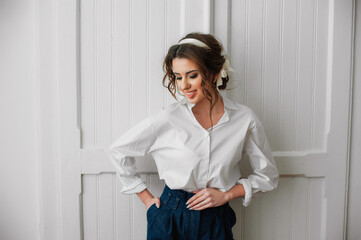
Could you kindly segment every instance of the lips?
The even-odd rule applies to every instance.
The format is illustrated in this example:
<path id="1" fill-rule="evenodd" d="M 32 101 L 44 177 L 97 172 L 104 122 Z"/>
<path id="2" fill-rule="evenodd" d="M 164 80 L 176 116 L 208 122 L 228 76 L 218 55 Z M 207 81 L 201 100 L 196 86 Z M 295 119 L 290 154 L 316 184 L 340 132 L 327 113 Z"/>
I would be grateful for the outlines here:
<path id="1" fill-rule="evenodd" d="M 186 92 L 186 96 L 189 98 L 191 98 L 195 95 L 197 90 L 192 91 Z"/>

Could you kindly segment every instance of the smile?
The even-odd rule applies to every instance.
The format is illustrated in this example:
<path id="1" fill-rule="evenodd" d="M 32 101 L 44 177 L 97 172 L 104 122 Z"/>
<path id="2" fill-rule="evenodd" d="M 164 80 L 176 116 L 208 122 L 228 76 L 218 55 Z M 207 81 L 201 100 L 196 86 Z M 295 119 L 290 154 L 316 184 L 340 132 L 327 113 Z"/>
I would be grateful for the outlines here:
<path id="1" fill-rule="evenodd" d="M 186 94 L 188 98 L 192 98 L 195 94 L 197 90 L 195 90 L 191 92 L 187 92 Z"/>

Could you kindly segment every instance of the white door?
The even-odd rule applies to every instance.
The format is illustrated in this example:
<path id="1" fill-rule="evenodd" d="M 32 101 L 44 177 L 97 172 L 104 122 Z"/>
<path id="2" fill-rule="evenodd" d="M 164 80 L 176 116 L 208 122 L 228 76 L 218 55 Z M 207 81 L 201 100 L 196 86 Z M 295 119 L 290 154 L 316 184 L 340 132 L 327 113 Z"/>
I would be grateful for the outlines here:
<path id="1" fill-rule="evenodd" d="M 227 92 L 229 97 L 254 109 L 263 123 L 282 177 L 278 189 L 254 198 L 251 207 L 242 208 L 239 199 L 231 202 L 237 213 L 238 222 L 233 231 L 237 239 L 285 239 L 343 239 L 348 143 L 352 22 L 352 0 L 229 0 L 177 1 L 163 0 L 97 1 L 59 1 L 57 20 L 59 91 L 60 164 L 61 168 L 60 190 L 62 239 L 145 239 L 146 228 L 145 209 L 136 196 L 121 195 L 118 190 L 119 185 L 103 149 L 130 127 L 151 113 L 156 112 L 173 101 L 170 96 L 161 85 L 162 75 L 162 61 L 167 49 L 186 33 L 193 31 L 212 32 L 221 39 L 235 69 L 233 88 Z M 155 168 L 151 159 L 140 159 L 138 166 L 154 194 L 160 194 L 163 184 L 154 172 Z"/>

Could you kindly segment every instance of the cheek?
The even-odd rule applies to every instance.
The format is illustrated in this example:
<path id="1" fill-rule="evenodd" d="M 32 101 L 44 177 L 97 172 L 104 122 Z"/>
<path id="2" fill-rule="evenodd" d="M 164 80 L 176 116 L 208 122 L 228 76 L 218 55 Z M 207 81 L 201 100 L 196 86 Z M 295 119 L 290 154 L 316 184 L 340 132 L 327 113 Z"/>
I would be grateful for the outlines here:
<path id="1" fill-rule="evenodd" d="M 196 87 L 198 88 L 202 88 L 202 79 L 200 78 L 198 79 L 196 79 L 195 84 Z"/>

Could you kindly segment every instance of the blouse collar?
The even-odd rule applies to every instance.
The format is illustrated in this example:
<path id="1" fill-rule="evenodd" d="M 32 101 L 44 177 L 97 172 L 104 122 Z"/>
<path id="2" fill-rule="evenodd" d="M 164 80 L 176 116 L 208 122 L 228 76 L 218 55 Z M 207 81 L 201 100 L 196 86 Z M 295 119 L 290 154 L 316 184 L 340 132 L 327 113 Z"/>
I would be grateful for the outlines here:
<path id="1" fill-rule="evenodd" d="M 237 107 L 234 102 L 230 100 L 226 97 L 221 94 L 222 95 L 220 95 L 223 101 L 224 105 L 224 114 L 217 124 L 214 127 L 218 126 L 224 123 L 229 121 L 229 111 L 232 109 L 237 109 Z M 192 109 L 195 105 L 194 103 L 189 103 L 186 97 L 185 97 L 180 100 L 180 102 L 184 105 L 186 105 L 192 117 L 194 124 L 195 124 L 204 130 L 205 130 L 199 123 L 196 119 L 193 114 Z M 205 131 L 209 132 L 209 129 Z"/>
<path id="2" fill-rule="evenodd" d="M 228 109 L 237 109 L 237 107 L 235 103 L 222 94 L 220 94 L 221 97 L 223 101 L 224 105 L 225 108 Z M 184 97 L 179 101 L 183 104 L 188 106 L 187 107 L 191 110 L 195 105 L 194 103 L 189 103 L 186 97 Z"/>

